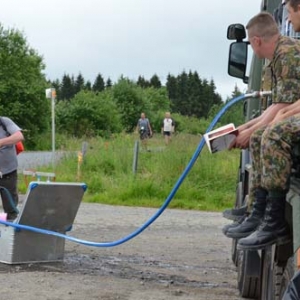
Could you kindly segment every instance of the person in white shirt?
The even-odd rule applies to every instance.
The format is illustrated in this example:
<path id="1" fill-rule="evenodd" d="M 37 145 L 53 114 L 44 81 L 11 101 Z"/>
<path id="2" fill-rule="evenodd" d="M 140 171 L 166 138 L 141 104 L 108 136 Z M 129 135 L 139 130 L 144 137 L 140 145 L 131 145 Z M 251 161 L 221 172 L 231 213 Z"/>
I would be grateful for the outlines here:
<path id="1" fill-rule="evenodd" d="M 166 112 L 165 115 L 165 117 L 162 123 L 161 131 L 163 135 L 165 140 L 165 144 L 168 145 L 171 139 L 172 132 L 173 134 L 175 130 L 175 125 L 174 121 L 171 117 L 171 116 L 170 112 Z"/>

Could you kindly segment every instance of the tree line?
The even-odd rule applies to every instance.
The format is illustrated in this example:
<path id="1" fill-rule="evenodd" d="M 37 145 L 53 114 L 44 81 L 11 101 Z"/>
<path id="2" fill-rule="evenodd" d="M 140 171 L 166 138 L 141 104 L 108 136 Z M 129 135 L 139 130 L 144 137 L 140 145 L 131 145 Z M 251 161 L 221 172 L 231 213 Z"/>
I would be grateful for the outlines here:
<path id="1" fill-rule="evenodd" d="M 165 87 L 161 82 L 157 74 L 155 74 L 148 80 L 141 75 L 138 78 L 136 82 L 132 81 L 138 87 L 145 89 L 152 88 L 157 89 L 166 88 L 171 110 L 185 116 L 191 116 L 199 118 L 207 118 L 210 110 L 212 106 L 222 104 L 222 97 L 216 92 L 216 87 L 213 80 L 201 79 L 197 71 L 190 71 L 187 73 L 184 71 L 180 74 L 176 76 L 168 74 Z M 56 89 L 58 101 L 71 100 L 81 91 L 89 91 L 97 93 L 105 91 L 113 86 L 112 80 L 108 77 L 106 81 L 100 73 L 97 75 L 93 83 L 85 79 L 83 75 L 80 72 L 75 78 L 74 75 L 64 74 L 61 80 L 57 79 L 51 82 L 51 85 Z M 121 75 L 120 80 L 127 79 L 122 76 Z"/>
<path id="2" fill-rule="evenodd" d="M 176 76 L 168 73 L 166 83 L 162 84 L 159 78 L 155 73 L 148 81 L 141 74 L 136 81 L 121 76 L 114 84 L 110 78 L 104 79 L 100 72 L 93 82 L 87 81 L 80 72 L 77 76 L 64 74 L 61 79 L 47 80 L 44 73 L 45 65 L 43 58 L 36 50 L 31 48 L 23 34 L 15 29 L 5 29 L 0 23 L 0 104 L 1 114 L 11 117 L 24 131 L 26 138 L 26 144 L 30 147 L 35 148 L 38 136 L 51 131 L 51 102 L 45 98 L 45 88 L 54 87 L 57 93 L 55 112 L 56 130 L 61 133 L 78 137 L 87 136 L 108 136 L 124 131 L 129 133 L 133 131 L 141 112 L 145 112 L 150 119 L 155 130 L 159 132 L 161 121 L 165 111 L 171 111 L 176 118 L 177 129 L 186 132 L 195 133 L 200 131 L 200 124 L 206 124 L 213 110 L 224 105 L 221 96 L 217 93 L 214 81 L 201 78 L 196 71 L 183 72 Z M 240 93 L 236 89 L 233 93 Z"/>

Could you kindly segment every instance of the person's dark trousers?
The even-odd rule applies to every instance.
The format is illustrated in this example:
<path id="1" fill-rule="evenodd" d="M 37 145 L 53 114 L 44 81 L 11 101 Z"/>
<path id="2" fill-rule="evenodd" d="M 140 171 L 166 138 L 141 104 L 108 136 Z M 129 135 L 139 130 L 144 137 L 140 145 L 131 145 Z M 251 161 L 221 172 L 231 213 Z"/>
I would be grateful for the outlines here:
<path id="1" fill-rule="evenodd" d="M 18 204 L 18 196 L 17 183 L 18 179 L 17 170 L 14 171 L 8 174 L 4 175 L 0 179 L 0 192 L 3 206 L 4 212 L 8 214 L 7 219 L 12 219 L 16 218 L 17 214 L 16 208 Z M 10 196 L 15 206 L 16 207 L 13 207 L 9 198 Z"/>
<path id="2" fill-rule="evenodd" d="M 265 189 L 259 188 L 254 191 L 255 199 L 252 211 L 250 215 L 239 225 L 231 228 L 227 230 L 228 231 L 224 234 L 228 237 L 237 239 L 246 237 L 255 231 L 262 222 L 263 219 L 265 214 L 266 204 L 267 191 Z"/>
<path id="3" fill-rule="evenodd" d="M 286 193 L 280 192 L 270 192 L 267 201 L 266 214 L 265 212 L 264 220 L 257 230 L 247 237 L 239 240 L 237 245 L 237 249 L 242 250 L 257 250 L 262 249 L 266 247 L 275 243 L 280 244 L 288 243 L 291 237 L 289 227 L 285 219 L 285 207 L 286 203 L 285 198 Z"/>

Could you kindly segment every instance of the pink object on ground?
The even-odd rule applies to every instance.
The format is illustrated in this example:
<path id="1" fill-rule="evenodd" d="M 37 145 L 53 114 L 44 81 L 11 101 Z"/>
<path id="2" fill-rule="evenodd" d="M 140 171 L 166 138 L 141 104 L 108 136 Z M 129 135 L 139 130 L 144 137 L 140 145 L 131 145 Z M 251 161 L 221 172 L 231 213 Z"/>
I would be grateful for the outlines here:
<path id="1" fill-rule="evenodd" d="M 7 213 L 0 213 L 0 220 L 3 221 L 7 221 Z"/>

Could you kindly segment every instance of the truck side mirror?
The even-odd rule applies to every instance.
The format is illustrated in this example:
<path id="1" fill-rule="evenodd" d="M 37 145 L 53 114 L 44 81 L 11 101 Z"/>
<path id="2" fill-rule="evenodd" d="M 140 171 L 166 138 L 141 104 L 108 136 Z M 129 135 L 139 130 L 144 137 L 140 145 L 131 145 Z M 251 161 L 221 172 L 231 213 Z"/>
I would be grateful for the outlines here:
<path id="1" fill-rule="evenodd" d="M 231 40 L 242 41 L 245 37 L 246 39 L 246 32 L 245 27 L 241 24 L 232 24 L 228 26 L 227 33 L 227 39 Z"/>
<path id="2" fill-rule="evenodd" d="M 228 73 L 229 75 L 234 77 L 243 79 L 243 83 L 248 83 L 248 77 L 246 76 L 247 58 L 248 50 L 248 46 L 249 42 L 233 42 L 235 43 L 231 43 L 229 53 L 228 69 Z"/>

